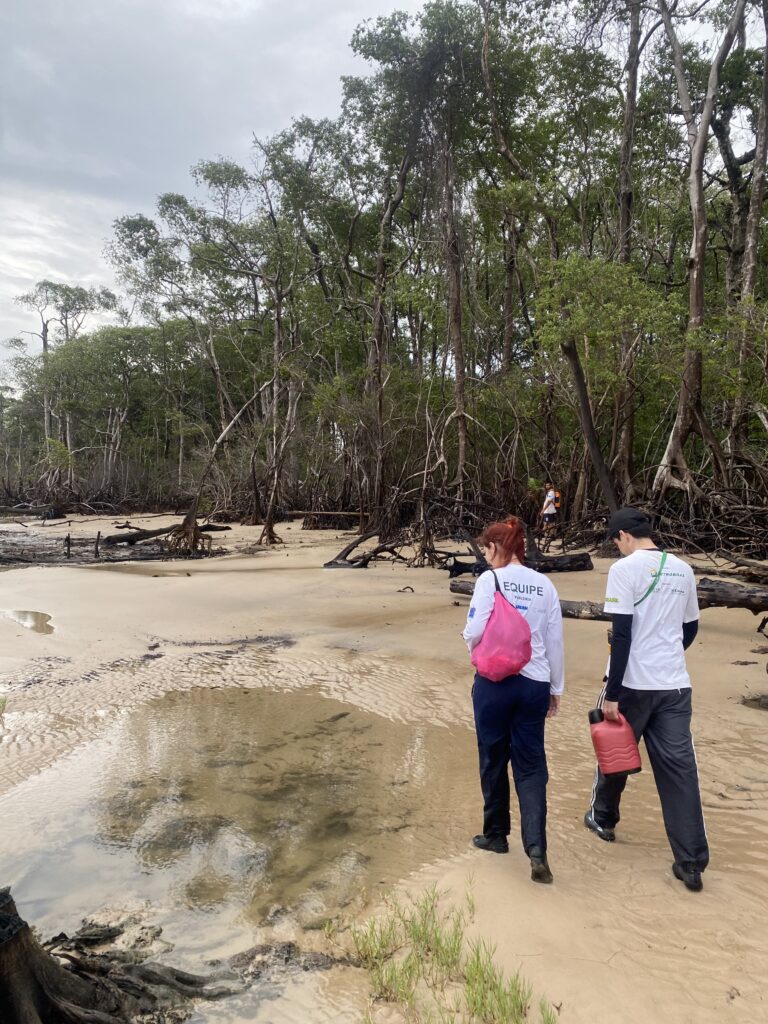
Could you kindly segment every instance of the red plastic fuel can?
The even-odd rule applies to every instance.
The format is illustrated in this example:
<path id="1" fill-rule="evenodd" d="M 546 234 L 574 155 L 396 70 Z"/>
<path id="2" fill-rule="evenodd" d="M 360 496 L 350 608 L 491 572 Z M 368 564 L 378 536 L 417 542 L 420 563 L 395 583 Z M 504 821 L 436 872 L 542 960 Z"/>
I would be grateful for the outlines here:
<path id="1" fill-rule="evenodd" d="M 593 744 L 600 769 L 604 775 L 631 774 L 641 771 L 641 758 L 633 730 L 623 715 L 619 714 L 619 721 L 611 721 L 604 718 L 603 712 L 600 708 L 591 710 L 588 716 Z"/>

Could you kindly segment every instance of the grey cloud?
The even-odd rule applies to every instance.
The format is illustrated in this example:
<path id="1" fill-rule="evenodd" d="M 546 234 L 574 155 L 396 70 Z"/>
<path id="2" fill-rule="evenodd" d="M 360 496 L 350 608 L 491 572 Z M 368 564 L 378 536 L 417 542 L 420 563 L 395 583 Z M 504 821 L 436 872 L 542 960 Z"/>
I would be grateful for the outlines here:
<path id="1" fill-rule="evenodd" d="M 363 19 L 396 9 L 417 10 L 421 0 L 77 0 L 38 0 L 5 4 L 0 11 L 0 178 L 4 186 L 0 209 L 0 338 L 18 330 L 26 316 L 7 300 L 45 275 L 85 283 L 101 270 L 103 283 L 109 283 L 109 269 L 99 262 L 113 217 L 140 209 L 150 212 L 158 192 L 189 190 L 189 167 L 200 159 L 224 155 L 246 162 L 253 134 L 269 136 L 298 115 L 329 116 L 339 110 L 339 75 L 360 70 L 347 46 L 353 29 Z"/>

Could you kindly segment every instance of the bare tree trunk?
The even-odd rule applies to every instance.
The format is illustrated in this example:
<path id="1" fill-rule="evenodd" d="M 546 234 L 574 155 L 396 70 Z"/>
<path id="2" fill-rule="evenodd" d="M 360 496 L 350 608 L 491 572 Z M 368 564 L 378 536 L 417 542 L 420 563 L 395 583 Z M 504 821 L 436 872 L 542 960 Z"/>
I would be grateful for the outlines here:
<path id="1" fill-rule="evenodd" d="M 640 18 L 641 14 L 641 0 L 626 0 L 630 18 L 630 30 L 627 61 L 627 83 L 622 138 L 619 163 L 619 262 L 629 264 L 631 258 L 634 202 L 633 173 L 633 164 L 641 32 Z"/>
<path id="2" fill-rule="evenodd" d="M 454 399 L 458 436 L 458 451 L 456 475 L 454 483 L 458 490 L 458 497 L 463 499 L 463 492 L 467 451 L 467 424 L 465 410 L 465 360 L 463 338 L 461 285 L 461 256 L 456 214 L 455 173 L 450 137 L 445 138 L 444 166 L 445 173 L 443 215 L 447 289 L 448 344 L 454 363 Z"/>
<path id="3" fill-rule="evenodd" d="M 127 418 L 128 412 L 127 407 L 121 410 L 115 409 L 110 411 L 111 432 L 109 438 L 109 449 L 107 457 L 106 475 L 102 485 L 106 489 L 111 487 L 114 479 L 117 460 L 120 449 L 122 436 L 122 428 Z"/>
<path id="4" fill-rule="evenodd" d="M 388 195 L 379 230 L 379 247 L 377 255 L 374 279 L 373 330 L 368 356 L 368 367 L 367 388 L 373 397 L 375 412 L 375 453 L 374 457 L 372 502 L 379 515 L 383 509 L 384 499 L 383 463 L 384 459 L 384 390 L 383 369 L 387 339 L 386 301 L 389 273 L 389 259 L 391 244 L 392 221 L 404 195 L 407 167 L 405 163 L 401 167 L 397 194 Z"/>
<path id="5" fill-rule="evenodd" d="M 170 534 L 170 540 L 176 553 L 190 554 L 200 549 L 202 536 L 196 523 L 198 507 L 204 486 L 212 468 L 219 448 L 241 417 L 257 399 L 261 397 L 271 384 L 271 379 L 251 396 L 237 412 L 225 427 L 214 443 L 205 466 L 198 481 L 197 490 L 188 511 L 180 525 L 173 528 Z"/>
<path id="6" fill-rule="evenodd" d="M 603 497 L 611 512 L 616 511 L 619 507 L 609 470 L 602 453 L 590 403 L 587 384 L 577 347 L 574 339 L 569 338 L 561 342 L 561 350 L 569 364 L 573 376 L 578 402 L 580 420 L 590 458 L 598 478 Z"/>
<path id="7" fill-rule="evenodd" d="M 177 477 L 177 485 L 180 493 L 183 487 L 183 474 L 185 450 L 185 444 L 183 431 L 181 421 L 179 421 L 178 442 Z"/>
<path id="8" fill-rule="evenodd" d="M 630 31 L 627 62 L 627 80 L 623 130 L 619 164 L 619 261 L 628 266 L 631 260 L 634 200 L 633 164 L 641 30 L 641 0 L 626 0 L 630 18 Z M 631 332 L 625 331 L 622 336 L 621 349 L 621 371 L 623 383 L 617 399 L 618 437 L 616 451 L 611 466 L 614 478 L 621 487 L 625 504 L 631 502 L 634 496 L 632 483 L 635 416 L 635 391 L 632 375 L 634 360 L 634 338 Z"/>
<path id="9" fill-rule="evenodd" d="M 755 151 L 752 172 L 751 192 L 746 223 L 740 297 L 745 319 L 754 296 L 760 237 L 760 228 L 765 191 L 766 173 L 766 161 L 768 153 L 768 0 L 762 0 L 762 12 L 766 41 L 763 52 L 762 81 Z M 739 384 L 732 414 L 729 443 L 730 450 L 735 451 L 742 447 L 746 438 L 747 411 L 749 400 L 748 389 L 747 366 L 753 354 L 752 340 L 748 324 L 744 322 L 741 329 L 738 358 L 739 366 Z"/>
<path id="10" fill-rule="evenodd" d="M 218 406 L 219 406 L 220 428 L 224 430 L 229 419 L 234 413 L 234 409 L 224 384 L 215 348 L 215 341 L 213 328 L 209 327 L 207 333 L 206 346 L 215 380 Z"/>
<path id="11" fill-rule="evenodd" d="M 69 455 L 67 469 L 67 486 L 70 490 L 74 490 L 74 465 L 73 461 L 74 437 L 71 411 L 65 412 L 65 442 Z"/>
<path id="12" fill-rule="evenodd" d="M 281 277 L 279 270 L 274 283 L 273 353 L 272 401 L 271 406 L 272 436 L 272 462 L 276 461 L 280 415 L 281 375 L 281 365 L 284 351 L 283 318 L 282 312 L 283 296 Z"/>
<path id="13" fill-rule="evenodd" d="M 374 275 L 373 330 L 368 352 L 368 375 L 365 387 L 372 396 L 375 404 L 375 461 L 373 471 L 372 500 L 378 516 L 384 508 L 384 459 L 385 449 L 384 426 L 384 368 L 386 357 L 388 327 L 387 308 L 387 298 L 389 287 L 393 220 L 405 197 L 406 187 L 421 120 L 420 115 L 412 129 L 406 152 L 399 166 L 394 191 L 387 187 L 383 211 L 379 225 L 379 236 Z"/>
<path id="14" fill-rule="evenodd" d="M 47 373 L 48 365 L 49 343 L 49 329 L 48 322 L 43 319 L 41 330 L 41 335 L 43 354 L 43 366 L 46 379 L 43 391 L 44 425 L 44 435 L 46 439 L 52 437 L 51 407 L 50 394 L 48 388 Z"/>
<path id="15" fill-rule="evenodd" d="M 759 110 L 755 154 L 753 163 L 751 192 L 746 231 L 741 296 L 742 301 L 750 300 L 754 295 L 760 236 L 760 226 L 763 203 L 765 195 L 766 163 L 768 152 L 768 0 L 762 0 L 762 12 L 766 42 L 763 53 L 761 97 Z"/>
<path id="16" fill-rule="evenodd" d="M 517 263 L 519 238 L 514 215 L 510 209 L 506 209 L 504 220 L 505 278 L 503 300 L 503 334 L 501 367 L 502 373 L 507 373 L 511 365 L 513 348 L 516 333 L 514 312 L 516 307 L 515 297 L 519 271 Z"/>
<path id="17" fill-rule="evenodd" d="M 679 98 L 686 124 L 688 143 L 691 155 L 688 186 L 693 230 L 688 264 L 689 276 L 689 313 L 687 331 L 692 334 L 702 326 L 704 317 L 704 282 L 707 239 L 707 225 L 703 173 L 708 138 L 717 96 L 721 68 L 731 48 L 743 16 L 746 0 L 738 0 L 717 53 L 710 67 L 706 94 L 697 125 L 685 75 L 684 56 L 666 0 L 657 0 L 672 53 Z M 705 420 L 701 403 L 702 381 L 702 353 L 689 347 L 686 351 L 675 419 L 665 452 L 655 477 L 653 488 L 655 494 L 662 495 L 670 485 L 684 488 L 691 494 L 696 491 L 684 454 L 684 446 L 692 430 L 696 428 L 712 452 L 716 467 L 725 476 L 725 466 L 722 452 Z"/>
<path id="18" fill-rule="evenodd" d="M 741 166 L 733 150 L 731 140 L 731 128 L 732 110 L 724 110 L 721 117 L 712 117 L 712 131 L 717 141 L 727 178 L 730 197 L 730 231 L 727 237 L 727 252 L 725 272 L 726 301 L 727 307 L 734 308 L 740 299 L 749 205 L 749 190 Z"/>
<path id="19" fill-rule="evenodd" d="M 378 245 L 373 280 L 374 289 L 373 308 L 373 329 L 368 351 L 368 374 L 365 387 L 369 394 L 374 390 L 375 414 L 375 443 L 376 449 L 373 477 L 372 497 L 376 516 L 382 515 L 384 504 L 384 457 L 385 453 L 384 367 L 386 360 L 387 332 L 387 301 L 391 272 L 392 234 L 394 219 L 405 197 L 408 178 L 417 149 L 422 127 L 426 102 L 431 88 L 430 69 L 426 67 L 421 70 L 418 98 L 406 138 L 404 152 L 396 173 L 394 188 L 387 182 L 384 205 L 379 223 Z"/>
<path id="20" fill-rule="evenodd" d="M 583 453 L 581 458 L 574 498 L 571 507 L 571 518 L 576 521 L 582 514 L 585 508 L 587 493 L 589 482 L 589 451 L 586 443 L 583 448 Z"/>
<path id="21" fill-rule="evenodd" d="M 264 513 L 256 470 L 257 451 L 255 446 L 250 459 L 250 471 L 252 494 L 252 513 L 249 518 L 252 525 L 263 523 Z"/>
<path id="22" fill-rule="evenodd" d="M 296 414 L 301 391 L 296 382 L 291 381 L 288 388 L 288 403 L 280 437 L 277 443 L 273 458 L 271 487 L 262 530 L 257 543 L 270 545 L 281 542 L 274 529 L 281 474 L 287 448 L 296 426 Z"/>

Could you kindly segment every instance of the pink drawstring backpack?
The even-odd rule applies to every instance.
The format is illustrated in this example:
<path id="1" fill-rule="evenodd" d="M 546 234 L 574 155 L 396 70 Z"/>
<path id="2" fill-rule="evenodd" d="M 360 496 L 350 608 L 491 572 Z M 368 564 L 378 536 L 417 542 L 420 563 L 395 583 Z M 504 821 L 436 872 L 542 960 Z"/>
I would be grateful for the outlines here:
<path id="1" fill-rule="evenodd" d="M 494 682 L 500 681 L 508 676 L 517 674 L 530 660 L 532 656 L 530 627 L 527 621 L 514 606 L 510 604 L 502 594 L 495 571 L 493 573 L 496 590 L 494 597 L 494 606 L 481 638 L 471 653 L 471 661 L 477 670 L 478 674 Z"/>

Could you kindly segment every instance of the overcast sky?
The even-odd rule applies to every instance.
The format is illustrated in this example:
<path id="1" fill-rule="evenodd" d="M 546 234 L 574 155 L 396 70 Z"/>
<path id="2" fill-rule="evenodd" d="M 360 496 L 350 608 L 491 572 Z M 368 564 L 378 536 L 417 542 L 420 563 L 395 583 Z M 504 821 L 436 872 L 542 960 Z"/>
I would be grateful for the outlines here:
<path id="1" fill-rule="evenodd" d="M 87 285 L 114 284 L 102 254 L 116 216 L 140 211 L 152 214 L 158 193 L 189 190 L 189 168 L 200 159 L 225 156 L 246 162 L 253 133 L 264 137 L 288 125 L 294 115 L 333 116 L 340 108 L 340 75 L 362 70 L 348 49 L 350 36 L 360 21 L 396 10 L 417 11 L 423 0 L 8 0 L 0 5 L 0 340 L 35 326 L 33 320 L 12 301 L 42 278 Z"/>

